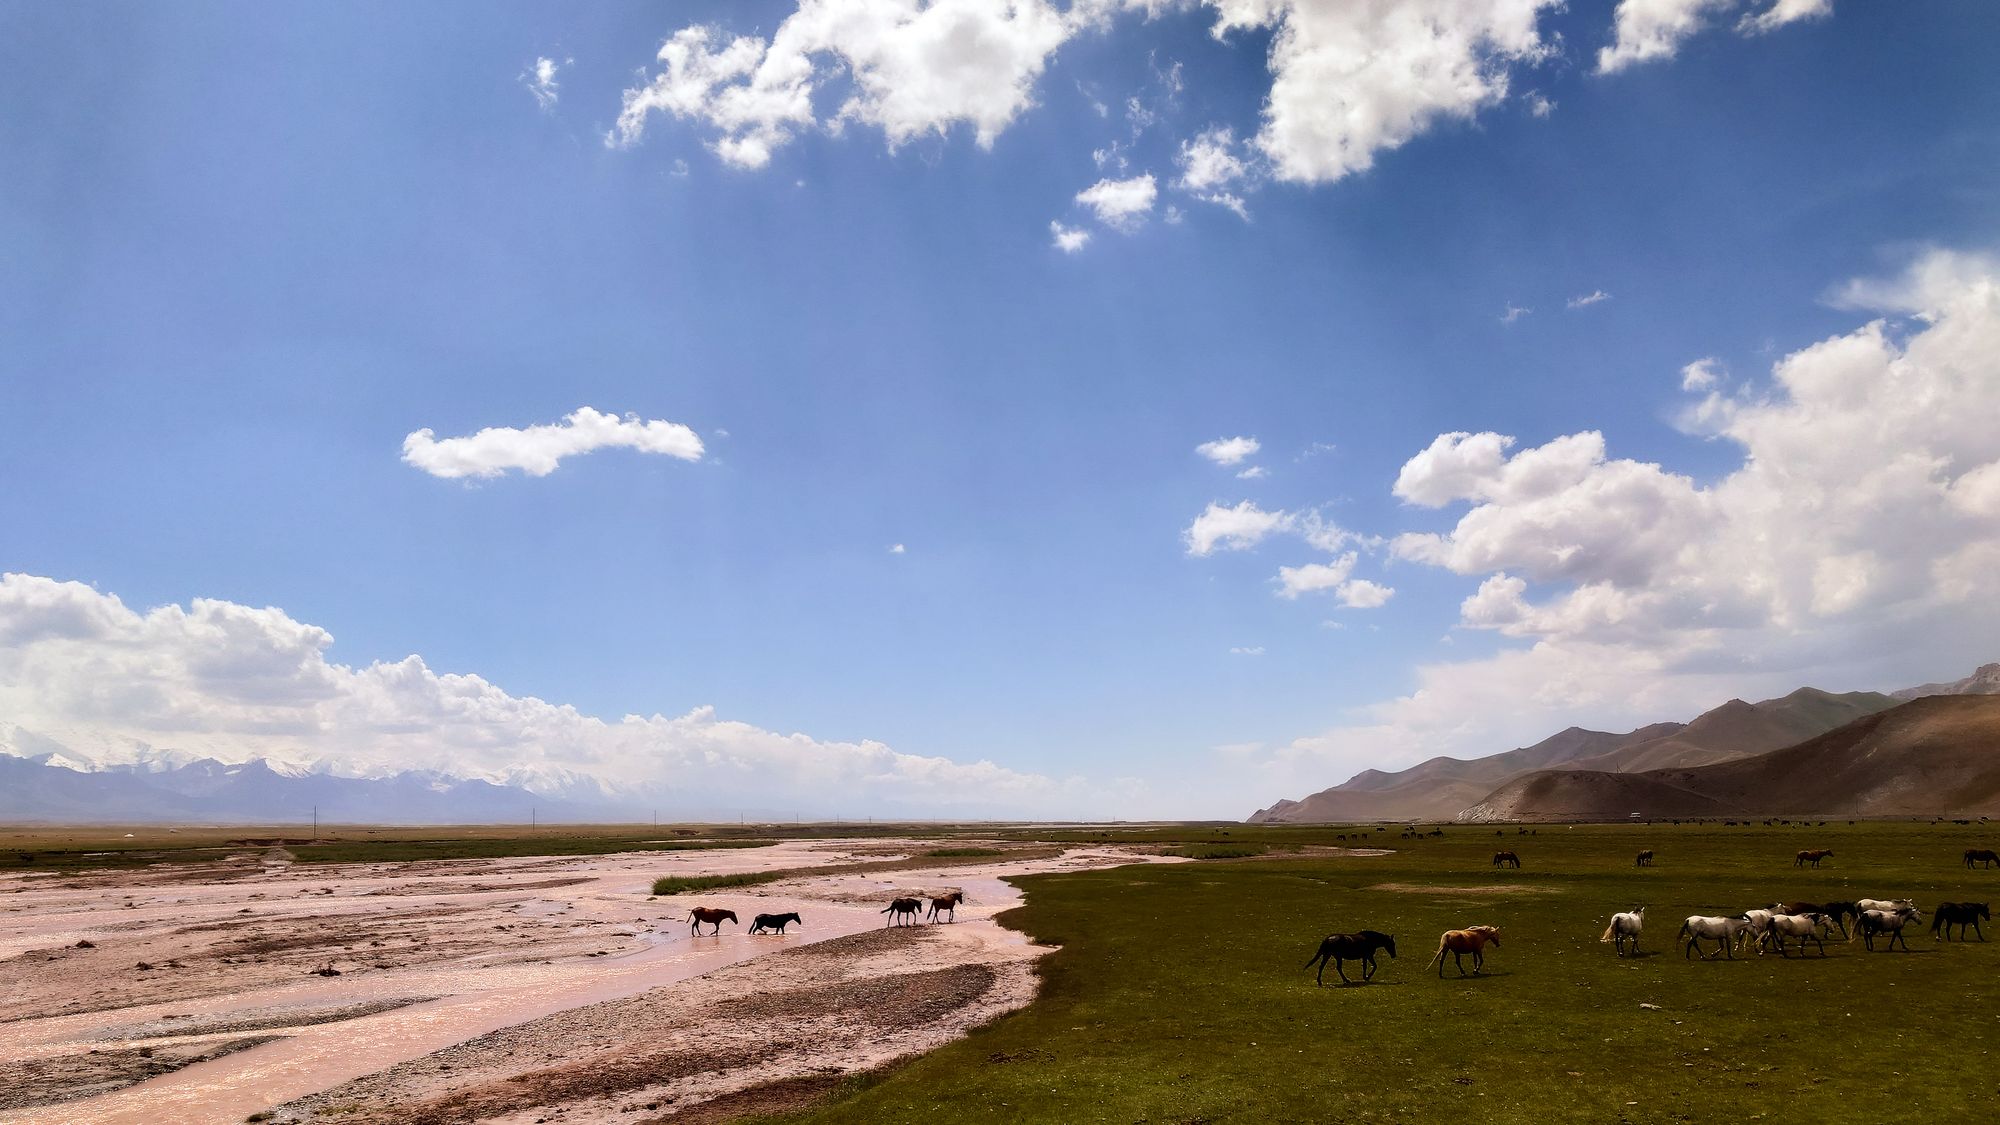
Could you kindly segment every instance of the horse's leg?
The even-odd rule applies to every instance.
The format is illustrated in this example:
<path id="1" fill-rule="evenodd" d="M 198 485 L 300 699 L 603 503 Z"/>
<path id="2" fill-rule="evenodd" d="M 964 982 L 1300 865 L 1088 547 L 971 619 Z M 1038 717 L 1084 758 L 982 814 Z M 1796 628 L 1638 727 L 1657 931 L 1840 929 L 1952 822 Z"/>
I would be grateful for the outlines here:
<path id="1" fill-rule="evenodd" d="M 1352 984 L 1351 979 L 1346 977 L 1344 971 L 1344 958 L 1337 958 L 1335 960 L 1337 975 L 1339 975 L 1344 984 Z"/>

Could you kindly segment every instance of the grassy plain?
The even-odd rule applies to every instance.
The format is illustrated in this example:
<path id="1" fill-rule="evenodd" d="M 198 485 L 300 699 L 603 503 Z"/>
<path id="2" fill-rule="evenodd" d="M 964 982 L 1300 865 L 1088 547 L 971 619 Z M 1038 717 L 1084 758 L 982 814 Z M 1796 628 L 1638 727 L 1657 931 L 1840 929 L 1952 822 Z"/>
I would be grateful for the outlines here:
<path id="1" fill-rule="evenodd" d="M 1961 867 L 1965 847 L 1995 847 L 2000 831 L 1986 825 L 1837 823 L 1820 826 L 1539 826 L 1531 836 L 1492 827 L 1448 826 L 1443 837 L 1404 838 L 1398 829 L 1363 831 L 1391 856 L 1273 856 L 1025 877 L 1027 904 L 1001 920 L 1059 949 L 1043 961 L 1044 991 L 1030 1007 L 903 1067 L 848 1083 L 822 1109 L 781 1119 L 819 1123 L 972 1122 L 1609 1122 L 1887 1119 L 1915 1112 L 1932 1119 L 1991 1119 L 1999 1107 L 2000 943 L 1934 943 L 1926 926 L 1907 953 L 1866 953 L 1860 944 L 1829 943 L 1827 957 L 1686 960 L 1673 935 L 1688 913 L 1734 913 L 1779 898 L 1913 897 L 1926 909 L 1941 900 L 2000 900 L 2000 873 Z M 1303 965 L 1324 933 L 1368 928 L 1395 933 L 1400 954 L 1367 986 L 1317 988 Z M 1091 842 L 1292 848 L 1333 843 L 1356 830 L 1207 826 L 1078 832 Z M 1479 979 L 1425 968 L 1442 929 L 1495 923 L 1504 936 Z M 1599 938 L 1610 912 L 1648 905 L 1645 956 L 1620 960 Z M 1820 870 L 1794 868 L 1796 850 L 1827 846 L 1836 853 Z M 1499 847 L 1521 854 L 1521 871 L 1490 866 Z M 1635 868 L 1637 849 L 1656 849 L 1656 867 Z"/>

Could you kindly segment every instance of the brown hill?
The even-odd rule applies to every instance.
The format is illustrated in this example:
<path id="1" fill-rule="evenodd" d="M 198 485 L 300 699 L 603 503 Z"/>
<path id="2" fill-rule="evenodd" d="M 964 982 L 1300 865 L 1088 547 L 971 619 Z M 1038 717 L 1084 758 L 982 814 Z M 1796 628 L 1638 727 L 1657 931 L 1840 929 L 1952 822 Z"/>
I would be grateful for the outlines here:
<path id="1" fill-rule="evenodd" d="M 1706 765 L 1781 748 L 1896 704 L 1889 696 L 1871 692 L 1835 694 L 1804 687 L 1784 697 L 1752 703 L 1734 699 L 1686 724 L 1667 722 L 1620 734 L 1571 727 L 1534 745 L 1478 759 L 1435 758 L 1395 774 L 1368 769 L 1343 784 L 1296 801 L 1286 800 L 1251 815 L 1250 823 L 1326 823 L 1383 820 L 1448 820 L 1509 780 L 1537 770 L 1578 770 L 1625 773 Z"/>
<path id="2" fill-rule="evenodd" d="M 1544 770 L 1512 779 L 1458 817 L 1467 821 L 1617 819 L 1635 812 L 1645 817 L 1786 815 L 1791 816 L 2000 815 L 2000 695 L 1928 696 L 1855 721 L 1792 746 L 1751 757 L 1695 768 L 1624 774 L 1587 770 Z"/>

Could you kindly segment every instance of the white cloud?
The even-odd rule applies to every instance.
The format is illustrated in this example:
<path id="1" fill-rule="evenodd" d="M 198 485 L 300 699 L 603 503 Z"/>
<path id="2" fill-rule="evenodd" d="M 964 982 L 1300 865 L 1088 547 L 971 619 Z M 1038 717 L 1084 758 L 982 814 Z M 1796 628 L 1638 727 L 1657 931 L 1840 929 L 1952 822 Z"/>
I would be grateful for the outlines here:
<path id="1" fill-rule="evenodd" d="M 538 478 L 554 471 L 563 459 L 604 448 L 629 448 L 642 452 L 661 454 L 688 461 L 699 461 L 704 453 L 703 443 L 693 430 L 676 422 L 622 418 L 583 406 L 559 423 L 530 426 L 524 429 L 497 427 L 483 429 L 472 435 L 438 440 L 429 427 L 410 433 L 403 442 L 403 461 L 434 476 L 450 479 L 470 477 L 491 478 L 516 468 Z"/>
<path id="2" fill-rule="evenodd" d="M 1181 143 L 1175 162 L 1182 172 L 1173 185 L 1202 201 L 1225 207 L 1247 221 L 1249 217 L 1246 202 L 1240 193 L 1255 187 L 1262 176 L 1238 152 L 1239 146 L 1231 127 L 1217 125 L 1209 128 L 1190 140 Z"/>
<path id="3" fill-rule="evenodd" d="M 1539 93 L 1532 93 L 1526 98 L 1533 117 L 1546 118 L 1552 115 L 1557 106 L 1554 101 Z"/>
<path id="4" fill-rule="evenodd" d="M 1229 649 L 1230 654 L 1234 655 L 1255 656 L 1263 656 L 1266 649 L 1262 646 L 1255 646 L 1253 647 L 1233 647 Z"/>
<path id="5" fill-rule="evenodd" d="M 1117 230 L 1130 231 L 1142 225 L 1154 206 L 1158 193 L 1154 175 L 1147 174 L 1122 180 L 1102 179 L 1077 194 L 1075 200 L 1089 209 L 1100 222 Z"/>
<path id="6" fill-rule="evenodd" d="M 1509 303 L 1505 305 L 1503 313 L 1498 318 L 1502 324 L 1512 324 L 1524 316 L 1529 315 L 1534 311 L 1530 308 L 1518 307 Z"/>
<path id="7" fill-rule="evenodd" d="M 1058 221 L 1051 220 L 1050 225 L 1053 246 L 1065 253 L 1076 253 L 1085 247 L 1092 237 L 1089 231 L 1079 228 L 1066 227 Z"/>
<path id="8" fill-rule="evenodd" d="M 1240 463 L 1261 451 L 1261 444 L 1255 437 L 1237 436 L 1204 442 L 1195 448 L 1196 453 L 1220 466 L 1232 466 Z"/>
<path id="9" fill-rule="evenodd" d="M 902 543 L 897 543 L 892 545 L 888 548 L 888 552 L 892 554 L 901 555 L 907 553 L 906 545 Z"/>
<path id="10" fill-rule="evenodd" d="M 539 57 L 522 74 L 520 79 L 534 97 L 539 107 L 545 110 L 553 109 L 559 99 L 558 72 L 568 60 L 561 62 L 545 57 Z"/>
<path id="11" fill-rule="evenodd" d="M 1338 592 L 1342 605 L 1348 608 L 1378 608 L 1388 602 L 1394 593 L 1393 588 L 1365 579 L 1354 579 L 1342 584 Z"/>
<path id="12" fill-rule="evenodd" d="M 1685 40 L 1708 27 L 1714 17 L 1742 6 L 1742 0 L 1621 0 L 1614 13 L 1614 42 L 1598 51 L 1597 72 L 1610 74 L 1641 62 L 1671 58 Z M 1745 13 L 1735 27 L 1743 35 L 1761 34 L 1801 20 L 1831 16 L 1833 0 L 1775 0 L 1762 10 Z"/>
<path id="13" fill-rule="evenodd" d="M 1239 471 L 1235 475 L 1237 479 L 1252 480 L 1266 478 L 1269 474 L 1265 467 L 1252 465 Z"/>
<path id="14" fill-rule="evenodd" d="M 1230 508 L 1212 501 L 1182 534 L 1188 554 L 1195 556 L 1208 556 L 1216 550 L 1243 550 L 1252 547 L 1273 533 L 1297 527 L 1298 519 L 1294 514 L 1282 511 L 1267 511 L 1258 507 L 1254 501 L 1245 500 Z"/>
<path id="15" fill-rule="evenodd" d="M 716 132 L 713 148 L 725 162 L 751 168 L 767 165 L 774 150 L 815 126 L 837 131 L 851 121 L 878 127 L 892 148 L 963 124 L 984 148 L 1033 102 L 1033 88 L 1051 55 L 1075 28 L 1045 0 L 802 0 L 768 38 L 726 35 L 704 25 L 684 28 L 666 40 L 658 54 L 660 68 L 647 84 L 628 90 L 610 143 L 628 146 L 640 140 L 649 118 L 655 111 L 701 122 Z M 815 97 L 838 77 L 844 77 L 848 96 L 831 112 L 814 107 Z"/>
<path id="16" fill-rule="evenodd" d="M 1711 390 L 1718 386 L 1723 374 L 1723 369 L 1720 361 L 1714 357 L 1705 357 L 1691 362 L 1683 367 L 1681 373 L 1681 385 L 1683 390 L 1693 392 Z"/>
<path id="17" fill-rule="evenodd" d="M 1566 303 L 1566 307 L 1573 310 L 1588 307 L 1611 299 L 1611 295 L 1599 289 L 1587 294 L 1572 297 Z"/>
<path id="18" fill-rule="evenodd" d="M 1256 142 L 1280 180 L 1328 183 L 1370 168 L 1377 153 L 1399 147 L 1444 119 L 1466 119 L 1506 98 L 1513 69 L 1543 61 L 1555 48 L 1537 27 L 1543 11 L 1560 8 L 1559 0 L 1405 0 L 1399 3 L 1357 3 L 1350 0 L 1215 0 L 1217 39 L 1239 30 L 1275 28 L 1268 60 L 1272 80 Z"/>
<path id="19" fill-rule="evenodd" d="M 417 656 L 356 668 L 327 660 L 334 638 L 324 629 L 295 621 L 282 611 L 205 599 L 138 612 L 79 583 L 8 573 L 0 584 L 0 750 L 25 732 L 60 742 L 74 755 L 113 765 L 169 748 L 233 763 L 260 756 L 349 776 L 380 776 L 409 769 L 431 769 L 534 789 L 579 776 L 658 799 L 705 807 L 755 805 L 917 807 L 966 805 L 1036 811 L 1083 805 L 1072 785 L 994 765 L 901 753 L 874 741 L 830 741 L 766 730 L 698 708 L 677 717 L 632 714 L 610 721 L 531 697 L 512 695 L 477 675 L 438 673 Z"/>
<path id="20" fill-rule="evenodd" d="M 1347 580 L 1359 557 L 1351 551 L 1329 563 L 1315 563 L 1294 567 L 1281 565 L 1278 576 L 1280 585 L 1279 596 L 1288 599 L 1296 599 L 1304 594 L 1338 589 Z"/>
<path id="21" fill-rule="evenodd" d="M 1700 377 L 1689 388 L 1708 395 L 1712 437 L 1741 451 L 1737 468 L 1706 484 L 1651 463 L 1609 457 L 1603 435 L 1587 431 L 1516 451 L 1513 439 L 1492 433 L 1443 435 L 1403 467 L 1395 493 L 1421 506 L 1468 505 L 1448 532 L 1398 535 L 1395 555 L 1480 579 L 1460 608 L 1460 625 L 1526 641 L 1489 658 L 1425 666 L 1412 694 L 1364 709 L 1353 722 L 1293 744 L 1284 753 L 1316 770 L 1404 764 L 1439 753 L 1486 753 L 1531 741 L 1572 722 L 1606 730 L 1695 713 L 1730 697 L 1783 692 L 1800 685 L 1885 688 L 1987 659 L 2000 626 L 2000 418 L 2000 267 L 1991 258 L 1932 251 L 1897 279 L 1846 286 L 1849 301 L 1872 296 L 1911 319 L 1902 328 L 1880 319 L 1804 347 L 1773 364 L 1768 387 L 1725 396 Z"/>

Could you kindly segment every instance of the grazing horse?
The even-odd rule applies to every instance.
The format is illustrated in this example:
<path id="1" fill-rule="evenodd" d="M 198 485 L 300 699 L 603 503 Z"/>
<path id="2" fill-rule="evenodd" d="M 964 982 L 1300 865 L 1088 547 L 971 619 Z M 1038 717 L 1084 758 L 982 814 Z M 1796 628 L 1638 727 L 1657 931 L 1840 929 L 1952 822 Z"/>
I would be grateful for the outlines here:
<path id="1" fill-rule="evenodd" d="M 1441 936 L 1438 950 L 1432 962 L 1437 966 L 1439 978 L 1443 976 L 1443 959 L 1447 951 L 1453 955 L 1455 964 L 1462 977 L 1466 975 L 1462 959 L 1464 954 L 1469 953 L 1473 956 L 1473 974 L 1482 973 L 1485 947 L 1490 944 L 1496 948 L 1500 945 L 1498 928 L 1490 925 L 1480 925 L 1462 929 L 1445 931 Z"/>
<path id="2" fill-rule="evenodd" d="M 941 897 L 932 897 L 930 901 L 928 921 L 936 922 L 941 913 L 949 913 L 955 922 L 955 906 L 965 901 L 966 897 L 962 890 L 957 890 Z"/>
<path id="3" fill-rule="evenodd" d="M 1317 963 L 1316 982 L 1323 985 L 1323 967 L 1330 959 L 1336 966 L 1336 971 L 1344 984 L 1356 983 L 1344 975 L 1344 960 L 1357 959 L 1362 962 L 1363 984 L 1369 980 L 1377 969 L 1375 954 L 1378 949 L 1385 949 L 1393 960 L 1397 956 L 1393 936 L 1370 930 L 1364 930 L 1351 934 L 1332 934 L 1323 939 L 1314 957 L 1304 967 L 1311 968 Z"/>
<path id="4" fill-rule="evenodd" d="M 889 922 L 885 923 L 885 928 L 900 921 L 907 914 L 910 924 L 916 924 L 924 902 L 917 898 L 899 898 L 894 900 L 879 913 L 891 914 Z"/>
<path id="5" fill-rule="evenodd" d="M 758 914 L 748 931 L 753 934 L 760 933 L 772 928 L 782 935 L 789 924 L 803 924 L 800 915 L 795 912 L 780 914 Z"/>
<path id="6" fill-rule="evenodd" d="M 1517 854 L 1511 851 L 1502 851 L 1494 853 L 1493 862 L 1494 867 L 1512 866 L 1517 869 L 1521 866 L 1521 862 Z"/>
<path id="7" fill-rule="evenodd" d="M 1991 920 L 1987 903 L 1968 903 L 1942 902 L 1935 907 L 1931 931 L 1935 939 L 1941 932 L 1944 940 L 1951 940 L 1950 927 L 1956 925 L 1960 927 L 1958 939 L 1964 941 L 1964 928 L 1969 925 L 1981 941 L 1985 940 L 1979 924 L 1980 920 Z"/>
<path id="8" fill-rule="evenodd" d="M 1628 937 L 1632 943 L 1632 953 L 1637 954 L 1643 922 L 1643 916 L 1646 908 L 1642 906 L 1630 912 L 1614 913 L 1601 938 L 1600 942 L 1615 943 L 1618 956 L 1623 957 L 1626 953 L 1624 946 Z"/>
<path id="9" fill-rule="evenodd" d="M 1829 849 L 1809 849 L 1798 852 L 1795 861 L 1795 867 L 1810 866 L 1818 869 L 1822 860 L 1833 857 L 1834 852 Z"/>
<path id="10" fill-rule="evenodd" d="M 1821 955 L 1825 956 L 1823 934 L 1830 924 L 1825 915 L 1817 913 L 1777 914 L 1771 917 L 1767 936 L 1774 941 L 1781 956 L 1789 956 L 1785 951 L 1785 942 L 1788 937 L 1798 937 L 1800 952 L 1803 957 L 1806 942 L 1809 938 L 1818 945 Z"/>
<path id="11" fill-rule="evenodd" d="M 1857 931 L 1863 939 L 1867 950 L 1874 951 L 1873 939 L 1876 934 L 1886 932 L 1889 936 L 1886 949 L 1893 950 L 1897 943 L 1901 942 L 1905 951 L 1910 950 L 1903 932 L 1909 922 L 1921 919 L 1921 914 L 1913 907 L 1894 911 L 1874 909 L 1864 909 L 1860 915 Z"/>
<path id="12" fill-rule="evenodd" d="M 720 922 L 725 920 L 740 924 L 736 915 L 732 910 L 713 908 L 695 907 L 690 910 L 691 932 L 698 935 L 700 924 L 712 924 L 713 934 L 719 935 Z"/>
<path id="13" fill-rule="evenodd" d="M 1967 849 L 1964 853 L 1964 866 L 1971 868 L 1977 864 L 1983 868 L 1996 864 L 2000 864 L 2000 854 L 1991 849 Z"/>
<path id="14" fill-rule="evenodd" d="M 1733 960 L 1733 946 L 1750 925 L 1749 919 L 1743 917 L 1687 916 L 1677 938 L 1688 938 L 1683 956 L 1691 959 L 1701 940 L 1714 940 L 1718 942 L 1718 950 Z M 1705 960 L 1714 954 L 1703 953 Z"/>
<path id="15" fill-rule="evenodd" d="M 1636 858 L 1636 866 L 1644 867 L 1648 867 L 1652 866 L 1655 852 L 1651 849 L 1638 851 Z"/>

